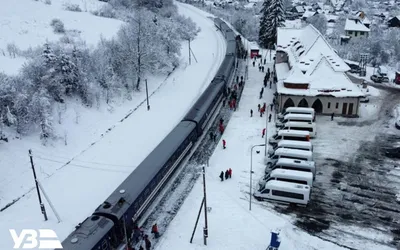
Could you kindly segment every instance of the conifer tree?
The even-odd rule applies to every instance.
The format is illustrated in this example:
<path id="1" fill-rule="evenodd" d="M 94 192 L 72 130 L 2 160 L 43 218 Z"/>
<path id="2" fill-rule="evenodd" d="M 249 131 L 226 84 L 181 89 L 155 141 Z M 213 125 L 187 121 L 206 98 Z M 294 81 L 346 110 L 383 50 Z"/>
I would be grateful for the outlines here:
<path id="1" fill-rule="evenodd" d="M 270 24 L 269 20 L 268 19 L 268 14 L 270 3 L 271 0 L 264 0 L 260 13 L 261 13 L 259 31 L 259 43 L 261 47 L 266 48 L 267 48 L 269 43 L 267 34 L 266 32 L 267 28 Z"/>
<path id="2" fill-rule="evenodd" d="M 282 0 L 271 0 L 271 4 L 270 9 L 268 20 L 269 20 L 270 24 L 267 28 L 267 33 L 270 40 L 270 42 L 271 46 L 277 42 L 277 31 L 278 27 L 284 27 L 285 17 L 285 13 L 283 7 Z"/>
<path id="3" fill-rule="evenodd" d="M 263 4 L 262 13 L 260 20 L 260 30 L 259 37 L 260 45 L 265 48 L 271 48 L 271 50 L 273 46 L 277 41 L 277 27 L 284 27 L 285 16 L 283 7 L 282 0 L 265 0 Z"/>

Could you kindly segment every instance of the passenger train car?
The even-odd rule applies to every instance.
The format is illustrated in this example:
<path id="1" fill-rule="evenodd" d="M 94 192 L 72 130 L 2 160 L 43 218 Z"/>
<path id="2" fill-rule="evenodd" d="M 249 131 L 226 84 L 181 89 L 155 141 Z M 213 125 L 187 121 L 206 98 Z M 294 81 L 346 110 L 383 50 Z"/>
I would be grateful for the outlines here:
<path id="1" fill-rule="evenodd" d="M 225 22 L 217 18 L 214 23 L 224 36 L 228 44 L 225 58 L 215 77 L 207 88 L 183 119 L 161 142 L 144 160 L 95 211 L 92 215 L 75 227 L 75 230 L 62 242 L 63 250 L 115 250 L 130 237 L 135 223 L 139 221 L 146 210 L 176 170 L 182 161 L 189 153 L 202 134 L 221 101 L 229 83 L 234 76 L 234 71 L 237 58 L 237 41 L 234 33 Z"/>

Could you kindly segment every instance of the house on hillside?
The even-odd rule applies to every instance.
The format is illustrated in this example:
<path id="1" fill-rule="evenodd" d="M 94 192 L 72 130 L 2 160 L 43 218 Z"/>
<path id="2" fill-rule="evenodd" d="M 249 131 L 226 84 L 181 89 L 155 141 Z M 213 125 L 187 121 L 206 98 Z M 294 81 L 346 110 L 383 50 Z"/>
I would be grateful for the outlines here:
<path id="1" fill-rule="evenodd" d="M 312 11 L 306 10 L 304 14 L 302 16 L 302 20 L 306 21 L 307 19 L 308 18 L 317 14 L 319 14 L 315 11 Z"/>
<path id="2" fill-rule="evenodd" d="M 300 15 L 304 14 L 305 10 L 303 7 L 304 6 L 294 6 L 291 10 L 290 12 L 295 13 L 299 15 Z"/>
<path id="3" fill-rule="evenodd" d="M 345 26 L 344 31 L 345 29 L 345 35 L 352 38 L 355 37 L 368 37 L 370 30 L 370 29 L 365 26 L 361 21 L 360 19 L 356 18 L 348 18 L 347 20 L 346 18 Z"/>
<path id="4" fill-rule="evenodd" d="M 278 80 L 277 85 L 277 96 L 278 110 L 281 111 L 288 107 L 313 107 L 318 114 L 334 114 L 352 117 L 358 117 L 360 100 L 364 95 L 360 88 L 349 79 L 345 72 L 350 70 L 349 66 L 339 57 L 331 46 L 320 32 L 313 25 L 309 25 L 300 29 L 282 28 L 278 28 L 277 44 L 276 48 L 275 69 Z"/>
<path id="5" fill-rule="evenodd" d="M 396 16 L 388 20 L 388 27 L 396 27 L 400 28 L 400 15 L 398 16 Z"/>
<path id="6" fill-rule="evenodd" d="M 364 12 L 362 11 L 357 11 L 355 15 L 355 17 L 359 19 L 367 28 L 370 28 L 371 22 L 366 16 Z"/>

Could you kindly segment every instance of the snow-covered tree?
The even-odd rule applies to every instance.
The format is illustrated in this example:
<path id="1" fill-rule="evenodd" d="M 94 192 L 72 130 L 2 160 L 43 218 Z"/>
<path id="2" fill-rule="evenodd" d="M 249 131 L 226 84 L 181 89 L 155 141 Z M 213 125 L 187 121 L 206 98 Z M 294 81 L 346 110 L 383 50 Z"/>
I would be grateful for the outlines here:
<path id="1" fill-rule="evenodd" d="M 49 94 L 45 88 L 40 88 L 32 97 L 29 107 L 33 119 L 36 123 L 40 125 L 40 138 L 45 146 L 50 138 L 51 140 L 54 136 L 53 123 L 52 111 L 51 98 Z"/>
<path id="2" fill-rule="evenodd" d="M 307 22 L 311 24 L 323 35 L 325 35 L 327 30 L 327 20 L 324 14 L 318 14 L 311 17 L 307 18 Z"/>
<path id="3" fill-rule="evenodd" d="M 275 43 L 276 45 L 277 39 L 277 27 L 284 27 L 285 15 L 284 8 L 283 10 L 282 0 L 265 0 L 262 7 L 260 21 L 259 41 L 261 46 L 267 48 L 272 48 Z"/>
<path id="4" fill-rule="evenodd" d="M 271 39 L 268 33 L 267 34 L 267 29 L 271 24 L 271 20 L 269 20 L 269 9 L 271 4 L 271 0 L 264 0 L 260 13 L 261 14 L 259 28 L 259 43 L 261 47 L 265 48 L 269 48 L 271 43 Z"/>

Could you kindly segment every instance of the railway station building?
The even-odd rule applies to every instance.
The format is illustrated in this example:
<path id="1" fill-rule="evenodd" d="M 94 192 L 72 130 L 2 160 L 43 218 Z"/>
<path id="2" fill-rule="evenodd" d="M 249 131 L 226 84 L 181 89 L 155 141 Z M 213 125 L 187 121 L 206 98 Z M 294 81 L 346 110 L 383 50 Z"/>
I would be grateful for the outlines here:
<path id="1" fill-rule="evenodd" d="M 360 88 L 349 79 L 345 72 L 351 69 L 339 56 L 317 29 L 313 25 L 309 25 L 300 29 L 292 28 L 278 28 L 278 35 L 276 49 L 275 64 L 274 66 L 277 78 L 277 102 L 279 112 L 288 107 L 313 107 L 318 114 L 333 114 L 352 117 L 358 117 L 360 100 L 364 95 Z"/>

